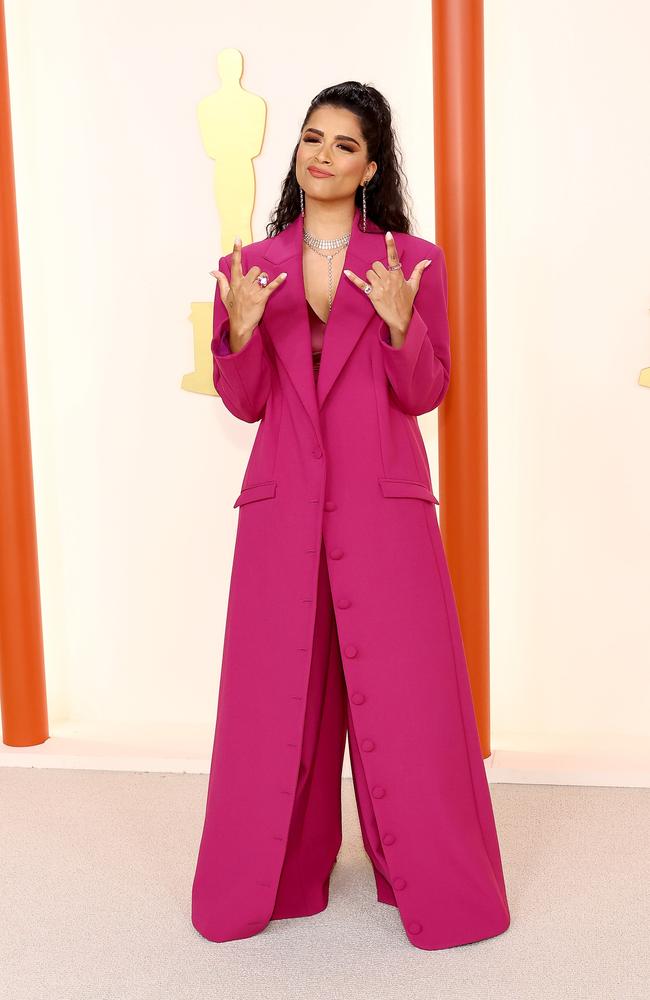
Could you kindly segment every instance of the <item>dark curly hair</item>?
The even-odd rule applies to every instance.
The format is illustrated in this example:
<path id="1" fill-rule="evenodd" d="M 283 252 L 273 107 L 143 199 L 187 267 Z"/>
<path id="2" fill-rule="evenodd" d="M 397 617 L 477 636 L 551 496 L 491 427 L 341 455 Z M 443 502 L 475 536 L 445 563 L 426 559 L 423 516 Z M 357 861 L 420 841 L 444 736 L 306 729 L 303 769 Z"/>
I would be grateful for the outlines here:
<path id="1" fill-rule="evenodd" d="M 323 89 L 312 99 L 300 129 L 301 134 L 312 112 L 322 106 L 346 108 L 358 117 L 361 133 L 367 145 L 368 160 L 377 162 L 377 169 L 366 187 L 367 228 L 372 230 L 372 223 L 380 231 L 411 233 L 412 222 L 405 206 L 404 192 L 408 185 L 401 166 L 402 156 L 393 128 L 391 110 L 386 98 L 373 86 L 355 81 L 347 81 Z M 267 238 L 277 235 L 300 214 L 300 193 L 295 168 L 299 139 L 294 149 L 289 169 L 283 183 L 279 201 L 266 228 Z M 362 191 L 360 186 L 355 194 L 355 205 L 362 206 Z"/>

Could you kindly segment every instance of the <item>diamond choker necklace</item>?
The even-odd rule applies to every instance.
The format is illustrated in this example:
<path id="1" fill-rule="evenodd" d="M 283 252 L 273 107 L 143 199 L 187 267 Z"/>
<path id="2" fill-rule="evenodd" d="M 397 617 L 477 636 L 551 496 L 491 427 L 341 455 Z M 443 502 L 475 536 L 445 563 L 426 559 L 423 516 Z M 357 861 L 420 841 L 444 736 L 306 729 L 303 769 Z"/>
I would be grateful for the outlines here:
<path id="1" fill-rule="evenodd" d="M 332 239 L 320 239 L 311 234 L 305 229 L 303 233 L 303 239 L 311 248 L 316 250 L 339 249 L 348 245 L 351 236 L 351 232 L 339 237 Z"/>
<path id="2" fill-rule="evenodd" d="M 303 234 L 303 241 L 315 252 L 322 256 L 327 257 L 328 263 L 328 296 L 329 308 L 331 311 L 333 298 L 333 280 L 332 259 L 342 249 L 348 246 L 351 236 L 351 232 L 334 239 L 319 239 L 304 229 Z M 335 251 L 332 253 L 322 251 Z"/>

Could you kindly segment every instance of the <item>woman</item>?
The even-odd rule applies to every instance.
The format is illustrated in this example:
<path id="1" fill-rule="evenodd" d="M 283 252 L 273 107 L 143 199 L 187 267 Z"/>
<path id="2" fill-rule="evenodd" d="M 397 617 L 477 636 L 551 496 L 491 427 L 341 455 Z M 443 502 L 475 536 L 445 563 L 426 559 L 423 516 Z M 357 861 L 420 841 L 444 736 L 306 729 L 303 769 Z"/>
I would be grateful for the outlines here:
<path id="1" fill-rule="evenodd" d="M 228 410 L 241 420 L 260 423 L 235 507 L 239 507 L 206 814 L 192 891 L 192 922 L 206 939 L 224 941 L 257 935 L 273 919 L 312 915 L 327 907 L 330 875 L 341 844 L 341 773 L 347 731 L 363 842 L 374 873 L 378 901 L 397 907 L 409 942 L 425 950 L 446 948 L 501 934 L 510 920 L 491 802 L 476 725 L 460 629 L 432 493 L 429 465 L 416 417 L 439 406 L 449 386 L 450 358 L 445 261 L 440 247 L 409 233 L 389 106 L 374 88 L 350 81 L 321 91 L 308 110 L 267 238 L 221 257 L 214 309 L 214 384 Z"/>

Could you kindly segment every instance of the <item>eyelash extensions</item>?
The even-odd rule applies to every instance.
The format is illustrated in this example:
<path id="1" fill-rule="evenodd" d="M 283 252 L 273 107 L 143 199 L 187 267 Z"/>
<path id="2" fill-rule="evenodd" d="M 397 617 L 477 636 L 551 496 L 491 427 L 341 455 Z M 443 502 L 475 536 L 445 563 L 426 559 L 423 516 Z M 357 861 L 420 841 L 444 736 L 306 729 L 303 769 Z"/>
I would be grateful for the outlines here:
<path id="1" fill-rule="evenodd" d="M 308 137 L 310 136 L 304 138 L 304 142 L 311 143 L 319 141 L 314 137 Z M 349 152 L 354 152 L 354 150 L 340 143 L 336 145 L 338 145 L 342 148 Z"/>

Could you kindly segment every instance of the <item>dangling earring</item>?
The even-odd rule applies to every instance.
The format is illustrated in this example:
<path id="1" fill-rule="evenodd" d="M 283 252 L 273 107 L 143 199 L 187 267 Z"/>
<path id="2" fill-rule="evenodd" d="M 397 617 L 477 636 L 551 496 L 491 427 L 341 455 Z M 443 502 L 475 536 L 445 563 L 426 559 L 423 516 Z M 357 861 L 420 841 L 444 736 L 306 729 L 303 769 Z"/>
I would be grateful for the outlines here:
<path id="1" fill-rule="evenodd" d="M 300 186 L 299 190 L 300 190 L 301 213 L 302 215 L 304 219 L 304 195 L 303 190 Z"/>
<path id="2" fill-rule="evenodd" d="M 364 233 L 366 230 L 366 185 L 364 184 L 362 188 L 362 194 L 363 224 L 363 228 Z"/>

